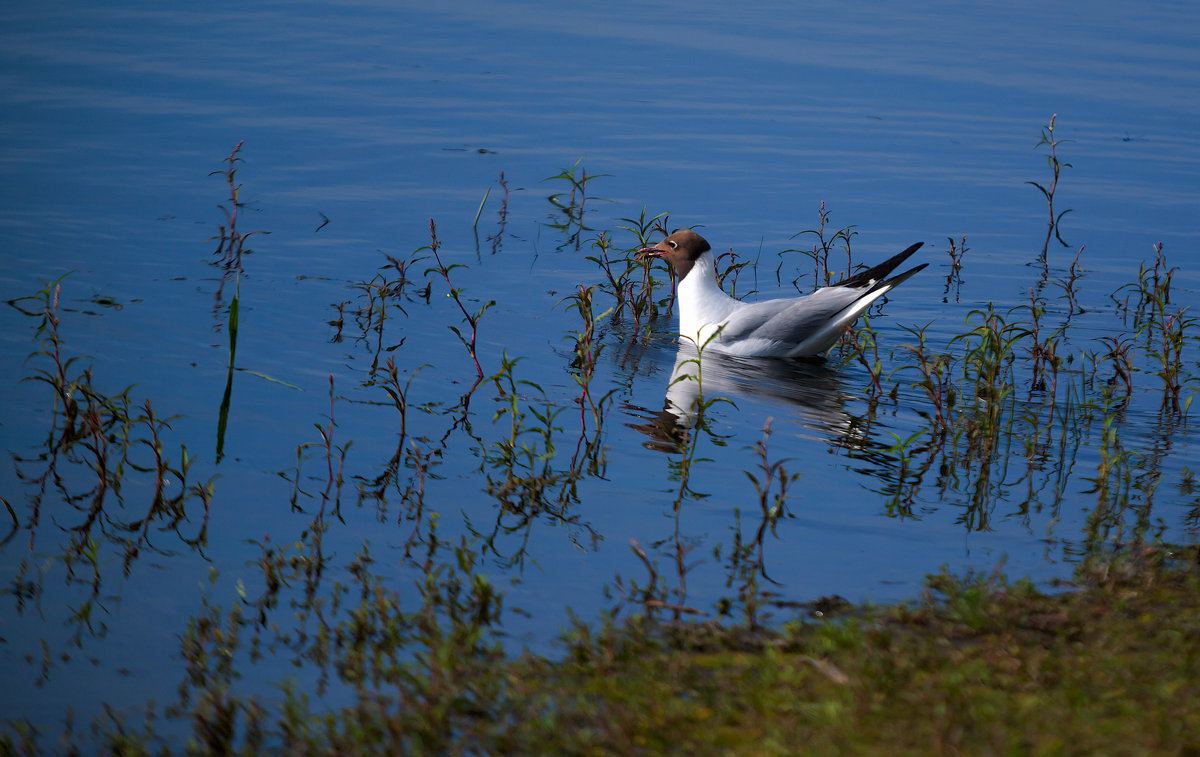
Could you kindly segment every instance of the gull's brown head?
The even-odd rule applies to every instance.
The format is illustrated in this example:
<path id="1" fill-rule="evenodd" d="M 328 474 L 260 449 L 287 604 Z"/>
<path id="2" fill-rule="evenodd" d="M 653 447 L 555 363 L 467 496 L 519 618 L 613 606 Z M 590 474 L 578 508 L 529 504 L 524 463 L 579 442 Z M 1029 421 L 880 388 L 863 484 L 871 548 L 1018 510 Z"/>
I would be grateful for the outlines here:
<path id="1" fill-rule="evenodd" d="M 667 236 L 655 246 L 641 249 L 638 253 L 664 259 L 670 263 L 681 280 L 690 271 L 696 261 L 703 253 L 708 252 L 711 248 L 708 242 L 700 235 L 689 229 L 680 229 Z"/>

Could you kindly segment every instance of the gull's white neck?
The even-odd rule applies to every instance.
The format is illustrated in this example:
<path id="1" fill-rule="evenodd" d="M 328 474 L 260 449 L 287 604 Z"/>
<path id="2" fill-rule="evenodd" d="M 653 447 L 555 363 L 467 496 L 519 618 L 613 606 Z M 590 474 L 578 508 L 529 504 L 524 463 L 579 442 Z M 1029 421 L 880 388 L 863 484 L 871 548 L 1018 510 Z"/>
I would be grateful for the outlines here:
<path id="1" fill-rule="evenodd" d="M 689 272 L 677 284 L 677 302 L 680 319 L 680 335 L 689 340 L 694 340 L 701 348 L 707 339 L 716 331 L 717 326 L 729 316 L 739 303 L 721 290 L 717 282 L 715 271 L 715 261 L 711 251 L 706 251 L 698 258 Z"/>

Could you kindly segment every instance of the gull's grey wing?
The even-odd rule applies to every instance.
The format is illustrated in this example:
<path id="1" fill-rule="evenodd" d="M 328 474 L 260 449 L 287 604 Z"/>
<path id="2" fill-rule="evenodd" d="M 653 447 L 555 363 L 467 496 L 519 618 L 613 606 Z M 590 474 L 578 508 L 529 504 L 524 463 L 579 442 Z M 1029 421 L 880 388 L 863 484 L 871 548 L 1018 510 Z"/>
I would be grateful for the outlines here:
<path id="1" fill-rule="evenodd" d="M 794 344 L 800 342 L 823 326 L 862 296 L 864 291 L 834 286 L 823 288 L 803 297 L 779 299 L 749 304 L 730 315 L 719 337 L 719 342 L 731 342 L 746 339 L 763 339 L 768 341 Z"/>

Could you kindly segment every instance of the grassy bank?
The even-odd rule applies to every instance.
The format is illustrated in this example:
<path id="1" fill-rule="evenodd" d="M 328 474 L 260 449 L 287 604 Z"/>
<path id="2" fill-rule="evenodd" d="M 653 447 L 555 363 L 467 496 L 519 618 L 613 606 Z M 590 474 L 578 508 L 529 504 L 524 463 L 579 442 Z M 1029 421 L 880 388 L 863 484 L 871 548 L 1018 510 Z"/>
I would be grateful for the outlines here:
<path id="1" fill-rule="evenodd" d="M 373 754 L 412 753 L 523 754 L 1191 754 L 1200 747 L 1200 549 L 1169 550 L 1135 547 L 1110 560 L 1080 569 L 1075 586 L 1051 594 L 995 575 L 932 576 L 920 601 L 885 607 L 849 607 L 767 631 L 700 623 L 652 623 L 641 617 L 603 628 L 581 626 L 570 633 L 563 655 L 506 660 L 445 645 L 445 660 L 415 660 L 398 679 L 394 696 L 381 687 L 340 712 L 310 713 L 304 696 L 294 693 L 269 717 L 257 702 L 228 700 L 224 718 L 205 696 L 171 717 L 192 724 L 192 749 L 200 753 Z M 111 753 L 137 754 L 169 751 L 150 720 L 137 727 L 112 719 L 96 724 L 94 733 Z M 19 728 L 0 742 L 5 753 L 31 754 L 50 744 Z"/>
<path id="2" fill-rule="evenodd" d="M 777 634 L 751 636 L 689 624 L 650 632 L 624 630 L 578 643 L 568 662 L 529 661 L 516 667 L 521 702 L 555 701 L 550 718 L 527 709 L 490 744 L 523 752 L 554 744 L 547 751 L 616 753 L 673 751 L 682 753 L 959 754 L 1176 754 L 1200 747 L 1200 573 L 1195 550 L 1167 562 L 1161 552 L 1147 552 L 1081 575 L 1081 588 L 1055 595 L 987 576 L 933 576 L 919 604 L 856 609 L 832 620 L 794 624 Z"/>
<path id="3" fill-rule="evenodd" d="M 985 576 L 933 576 L 923 600 L 911 605 L 855 609 L 828 620 L 792 624 L 778 633 L 752 635 L 700 625 L 611 630 L 599 637 L 578 638 L 567 661 L 526 660 L 507 669 L 511 716 L 482 730 L 482 751 L 590 753 L 676 752 L 680 753 L 957 754 L 1182 754 L 1200 746 L 1200 566 L 1195 549 L 1168 559 L 1162 551 L 1144 551 L 1100 568 L 1081 570 L 1078 589 L 1049 595 L 1028 585 Z"/>

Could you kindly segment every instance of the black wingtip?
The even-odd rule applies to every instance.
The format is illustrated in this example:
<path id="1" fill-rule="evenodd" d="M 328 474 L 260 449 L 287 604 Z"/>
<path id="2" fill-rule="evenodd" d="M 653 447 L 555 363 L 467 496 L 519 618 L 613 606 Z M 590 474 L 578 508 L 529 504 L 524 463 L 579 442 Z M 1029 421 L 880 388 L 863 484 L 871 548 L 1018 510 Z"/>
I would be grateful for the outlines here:
<path id="1" fill-rule="evenodd" d="M 834 285 L 844 287 L 867 287 L 882 280 L 892 271 L 923 246 L 923 242 L 919 242 L 910 246 L 902 252 L 875 266 L 859 273 Z M 920 267 L 905 274 L 905 278 L 920 269 Z"/>
<path id="2" fill-rule="evenodd" d="M 880 283 L 885 286 L 894 287 L 905 281 L 913 275 L 924 269 L 930 264 L 924 263 L 906 271 L 883 282 Z"/>

